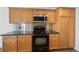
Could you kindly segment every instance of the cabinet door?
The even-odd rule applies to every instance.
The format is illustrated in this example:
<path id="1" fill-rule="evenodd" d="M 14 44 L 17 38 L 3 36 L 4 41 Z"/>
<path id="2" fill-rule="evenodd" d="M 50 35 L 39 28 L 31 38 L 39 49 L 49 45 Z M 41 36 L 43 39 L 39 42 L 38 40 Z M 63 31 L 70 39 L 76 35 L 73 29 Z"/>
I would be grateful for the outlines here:
<path id="1" fill-rule="evenodd" d="M 9 8 L 9 11 L 10 23 L 20 23 L 21 21 L 20 22 L 21 18 L 21 12 L 20 8 Z"/>
<path id="2" fill-rule="evenodd" d="M 3 50 L 4 52 L 8 52 L 17 51 L 17 36 L 3 36 Z"/>
<path id="3" fill-rule="evenodd" d="M 48 23 L 56 23 L 56 11 L 54 10 L 49 10 L 47 11 L 48 19 Z"/>
<path id="4" fill-rule="evenodd" d="M 19 35 L 18 38 L 18 51 L 22 51 L 20 52 L 25 51 L 32 51 L 32 36 L 30 35 Z"/>
<path id="5" fill-rule="evenodd" d="M 68 40 L 68 48 L 74 48 L 75 44 L 75 19 L 76 18 L 72 17 L 67 18 L 69 19 L 68 26 L 68 30 L 69 28 L 68 33 L 69 33 Z"/>
<path id="6" fill-rule="evenodd" d="M 76 18 L 72 17 L 60 17 L 60 35 L 59 44 L 59 48 L 74 48 L 75 42 L 75 20 L 74 19 Z"/>
<path id="7" fill-rule="evenodd" d="M 74 17 L 75 15 L 75 8 L 59 8 L 59 16 L 67 16 Z"/>
<path id="8" fill-rule="evenodd" d="M 55 34 L 50 34 L 49 37 L 49 50 L 56 49 L 58 49 L 58 41 L 59 35 L 58 34 L 56 35 L 57 34 L 53 35 Z"/>
<path id="9" fill-rule="evenodd" d="M 59 44 L 59 48 L 67 48 L 67 44 L 68 34 L 68 26 L 69 26 L 68 22 L 68 18 L 66 17 L 60 17 L 60 33 Z"/>
<path id="10" fill-rule="evenodd" d="M 37 9 L 33 9 L 33 14 L 47 14 L 47 10 Z"/>
<path id="11" fill-rule="evenodd" d="M 21 11 L 21 22 L 24 23 L 32 23 L 32 10 L 30 9 L 22 8 Z"/>

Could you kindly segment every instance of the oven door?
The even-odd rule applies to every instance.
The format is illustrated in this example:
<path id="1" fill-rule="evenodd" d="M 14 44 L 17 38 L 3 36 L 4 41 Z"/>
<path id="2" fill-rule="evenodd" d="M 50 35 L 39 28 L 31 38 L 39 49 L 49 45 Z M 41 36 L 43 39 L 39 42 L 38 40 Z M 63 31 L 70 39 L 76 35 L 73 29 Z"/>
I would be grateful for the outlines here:
<path id="1" fill-rule="evenodd" d="M 32 43 L 33 47 L 34 48 L 47 47 L 48 45 L 48 36 L 33 36 L 33 45 Z"/>

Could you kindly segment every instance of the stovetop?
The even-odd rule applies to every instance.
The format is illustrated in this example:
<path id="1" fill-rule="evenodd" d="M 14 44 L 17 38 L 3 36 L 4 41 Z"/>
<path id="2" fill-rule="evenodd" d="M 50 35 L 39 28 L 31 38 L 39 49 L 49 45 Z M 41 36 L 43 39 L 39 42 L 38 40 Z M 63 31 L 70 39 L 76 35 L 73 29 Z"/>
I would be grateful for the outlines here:
<path id="1" fill-rule="evenodd" d="M 36 33 L 38 32 L 33 32 L 33 36 L 48 36 L 48 33 L 46 32 L 42 32 Z"/>

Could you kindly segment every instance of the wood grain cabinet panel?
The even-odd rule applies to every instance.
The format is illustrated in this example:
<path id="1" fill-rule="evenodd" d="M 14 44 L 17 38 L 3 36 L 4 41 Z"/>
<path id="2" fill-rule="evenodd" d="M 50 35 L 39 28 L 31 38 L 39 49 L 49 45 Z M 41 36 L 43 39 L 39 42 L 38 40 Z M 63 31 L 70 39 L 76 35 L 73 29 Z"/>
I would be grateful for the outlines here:
<path id="1" fill-rule="evenodd" d="M 59 8 L 59 16 L 65 16 L 74 17 L 75 15 L 75 8 Z"/>
<path id="2" fill-rule="evenodd" d="M 59 48 L 67 48 L 67 44 L 68 34 L 69 30 L 68 32 L 68 25 L 69 27 L 68 21 L 69 21 L 67 17 L 61 17 L 60 20 L 60 33 L 59 44 Z"/>
<path id="3" fill-rule="evenodd" d="M 22 8 L 21 11 L 21 22 L 24 23 L 32 23 L 32 9 L 30 9 Z"/>
<path id="4" fill-rule="evenodd" d="M 48 19 L 48 23 L 56 23 L 56 11 L 54 10 L 49 10 L 47 11 Z"/>
<path id="5" fill-rule="evenodd" d="M 69 33 L 68 40 L 68 48 L 74 48 L 75 46 L 75 18 L 73 17 L 69 17 L 71 18 L 67 18 L 69 19 L 68 24 L 69 24 L 68 29 L 69 29 L 68 32 L 69 30 L 68 35 Z"/>
<path id="6" fill-rule="evenodd" d="M 9 13 L 10 19 L 10 23 L 19 23 L 17 24 L 24 23 L 32 23 L 32 10 L 27 8 L 9 8 Z"/>
<path id="7" fill-rule="evenodd" d="M 32 51 L 32 35 L 19 35 L 18 38 L 18 51 L 22 52 L 23 51 Z"/>
<path id="8" fill-rule="evenodd" d="M 33 9 L 33 14 L 37 14 L 40 15 L 41 14 L 46 15 L 47 14 L 47 10 L 39 9 Z"/>
<path id="9" fill-rule="evenodd" d="M 60 34 L 59 39 L 59 47 L 60 49 L 65 48 L 74 48 L 75 44 L 75 8 L 58 8 L 56 11 L 56 18 L 57 20 L 55 25 L 54 23 L 53 30 L 54 28 L 56 32 L 57 30 Z"/>
<path id="10" fill-rule="evenodd" d="M 3 51 L 6 52 L 10 52 L 15 51 L 13 52 L 17 51 L 17 36 L 3 36 Z"/>
<path id="11" fill-rule="evenodd" d="M 20 23 L 21 21 L 20 22 L 21 18 L 21 9 L 19 8 L 9 8 L 9 15 L 10 19 L 9 17 L 10 21 L 9 19 L 10 23 Z"/>
<path id="12" fill-rule="evenodd" d="M 59 38 L 59 35 L 57 34 L 50 34 L 49 37 L 49 50 L 56 49 L 60 48 L 58 47 L 59 41 L 58 43 Z"/>
<path id="13" fill-rule="evenodd" d="M 73 17 L 60 17 L 60 33 L 59 44 L 59 48 L 74 48 L 74 47 L 75 43 L 74 45 L 75 41 L 75 18 Z"/>

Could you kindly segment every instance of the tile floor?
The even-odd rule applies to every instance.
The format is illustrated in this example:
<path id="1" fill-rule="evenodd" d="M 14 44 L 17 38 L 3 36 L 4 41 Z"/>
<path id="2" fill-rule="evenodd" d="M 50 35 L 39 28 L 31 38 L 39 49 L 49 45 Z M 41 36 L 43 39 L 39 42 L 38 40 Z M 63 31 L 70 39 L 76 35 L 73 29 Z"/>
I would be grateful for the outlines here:
<path id="1" fill-rule="evenodd" d="M 54 51 L 56 50 L 53 51 L 49 51 L 52 52 L 79 52 L 75 49 L 65 49 L 63 50 L 58 50 Z"/>
<path id="2" fill-rule="evenodd" d="M 49 51 L 52 52 L 79 52 L 77 50 L 73 49 L 66 49 L 62 50 L 58 50 L 54 51 L 56 50 L 53 51 Z M 0 47 L 0 52 L 2 52 L 2 49 Z"/>

